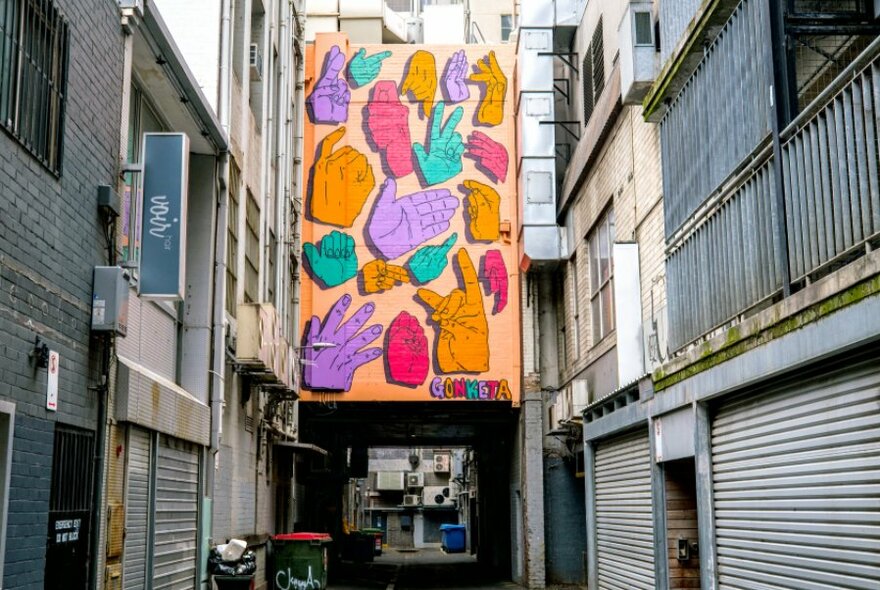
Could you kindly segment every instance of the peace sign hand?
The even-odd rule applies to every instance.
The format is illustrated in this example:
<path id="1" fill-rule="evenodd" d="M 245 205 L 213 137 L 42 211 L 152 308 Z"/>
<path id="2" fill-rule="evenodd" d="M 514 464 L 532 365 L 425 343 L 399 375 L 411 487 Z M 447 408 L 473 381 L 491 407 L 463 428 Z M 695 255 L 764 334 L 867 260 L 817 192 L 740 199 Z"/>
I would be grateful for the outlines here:
<path id="1" fill-rule="evenodd" d="M 435 347 L 437 363 L 441 372 L 445 373 L 468 372 L 484 372 L 489 370 L 488 326 L 476 270 L 466 250 L 462 247 L 456 255 L 464 284 L 464 290 L 456 288 L 445 298 L 428 289 L 418 289 L 417 294 L 433 311 L 431 318 L 439 327 L 438 341 Z"/>
<path id="2" fill-rule="evenodd" d="M 457 107 L 450 116 L 445 125 L 441 127 L 444 111 L 444 103 L 440 102 L 435 106 L 432 117 L 429 152 L 425 150 L 424 145 L 416 143 L 413 147 L 422 176 L 427 186 L 441 183 L 461 173 L 462 169 L 461 157 L 465 148 L 461 134 L 454 130 L 463 115 L 463 107 Z"/>
<path id="3" fill-rule="evenodd" d="M 379 75 L 383 61 L 393 54 L 389 51 L 385 51 L 366 57 L 366 48 L 361 48 L 355 55 L 350 62 L 348 68 L 349 76 L 355 87 L 361 87 L 371 82 Z"/>
<path id="4" fill-rule="evenodd" d="M 338 46 L 334 45 L 325 59 L 321 75 L 307 101 L 308 110 L 312 123 L 316 124 L 320 123 L 335 124 L 347 121 L 349 103 L 351 98 L 351 93 L 345 80 L 338 77 L 345 64 L 345 58 Z"/>

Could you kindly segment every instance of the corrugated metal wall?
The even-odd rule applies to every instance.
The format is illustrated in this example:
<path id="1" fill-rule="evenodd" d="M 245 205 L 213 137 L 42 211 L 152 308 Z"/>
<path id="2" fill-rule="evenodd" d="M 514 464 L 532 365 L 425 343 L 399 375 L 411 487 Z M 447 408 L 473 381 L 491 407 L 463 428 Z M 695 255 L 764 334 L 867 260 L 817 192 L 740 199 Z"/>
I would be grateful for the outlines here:
<path id="1" fill-rule="evenodd" d="M 132 426 L 128 429 L 127 462 L 125 492 L 125 532 L 123 562 L 123 590 L 141 590 L 146 588 L 147 573 L 150 569 L 148 558 L 150 516 L 152 512 L 150 493 L 152 476 L 151 455 L 151 434 L 143 429 Z"/>
<path id="2" fill-rule="evenodd" d="M 740 396 L 721 407 L 713 421 L 711 439 L 719 585 L 720 590 L 749 588 L 815 590 L 880 589 L 880 411 L 880 367 L 875 365 L 869 368 L 767 394 Z"/>
<path id="3" fill-rule="evenodd" d="M 660 2 L 659 13 L 661 52 L 661 67 L 670 56 L 691 21 L 695 16 L 698 9 L 705 0 L 674 0 Z"/>
<path id="4" fill-rule="evenodd" d="M 648 430 L 641 430 L 625 436 L 597 443 L 595 454 L 595 491 L 599 590 L 655 590 L 655 571 L 651 476 L 651 460 Z"/>
<path id="5" fill-rule="evenodd" d="M 196 575 L 198 558 L 197 543 L 199 499 L 199 475 L 200 459 L 199 448 L 195 445 L 160 435 L 157 457 L 155 496 L 155 525 L 153 557 L 153 590 L 190 590 L 196 586 Z"/>
<path id="6" fill-rule="evenodd" d="M 177 323 L 169 311 L 150 301 L 142 301 L 132 289 L 129 298 L 129 315 L 128 332 L 125 338 L 118 339 L 117 344 L 118 354 L 145 366 L 173 382 L 177 382 L 177 356 L 178 336 Z"/>

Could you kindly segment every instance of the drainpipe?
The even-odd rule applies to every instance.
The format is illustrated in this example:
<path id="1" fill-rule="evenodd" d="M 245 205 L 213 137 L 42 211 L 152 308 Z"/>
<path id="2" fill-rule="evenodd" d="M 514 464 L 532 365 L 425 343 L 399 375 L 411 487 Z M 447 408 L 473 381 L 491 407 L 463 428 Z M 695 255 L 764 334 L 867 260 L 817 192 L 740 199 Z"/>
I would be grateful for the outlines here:
<path id="1" fill-rule="evenodd" d="M 291 341 L 294 346 L 299 346 L 301 275 L 301 228 L 305 194 L 303 178 L 304 129 L 305 123 L 305 63 L 304 26 L 302 19 L 307 12 L 307 0 L 300 2 L 300 12 L 295 15 L 296 22 L 295 39 L 296 66 L 294 83 L 295 93 L 295 104 L 293 138 L 293 156 L 292 181 L 294 188 L 293 199 L 293 217 L 292 238 L 290 246 L 292 255 L 296 258 L 297 262 L 291 281 L 293 292 L 291 300 L 293 304 Z M 297 354 L 294 369 L 298 373 L 300 368 Z"/>
<path id="2" fill-rule="evenodd" d="M 217 196 L 218 200 L 215 241 L 214 268 L 213 335 L 211 381 L 211 421 L 210 454 L 213 460 L 207 471 L 206 484 L 209 497 L 213 500 L 215 493 L 215 474 L 219 458 L 219 448 L 222 432 L 222 419 L 225 394 L 225 321 L 226 291 L 225 287 L 226 269 L 226 239 L 228 231 L 228 183 L 229 157 L 228 152 L 222 152 L 217 165 Z M 232 0 L 222 0 L 219 78 L 218 115 L 222 126 L 228 137 L 230 116 L 230 90 L 231 26 Z"/>

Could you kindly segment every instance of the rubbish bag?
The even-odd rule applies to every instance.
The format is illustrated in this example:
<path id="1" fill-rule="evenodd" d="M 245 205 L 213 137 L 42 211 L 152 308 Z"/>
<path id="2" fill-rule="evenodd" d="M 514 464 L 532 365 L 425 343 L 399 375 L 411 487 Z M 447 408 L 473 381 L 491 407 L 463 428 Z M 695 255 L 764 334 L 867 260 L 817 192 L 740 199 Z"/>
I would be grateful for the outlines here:
<path id="1" fill-rule="evenodd" d="M 215 547 L 210 550 L 208 561 L 208 569 L 210 574 L 217 575 L 247 575 L 254 574 L 257 568 L 256 555 L 252 550 L 245 551 L 238 560 L 232 561 L 223 561 L 221 549 Z"/>
<path id="2" fill-rule="evenodd" d="M 246 550 L 235 567 L 235 575 L 248 575 L 256 573 L 257 565 L 256 554 L 250 550 Z"/>

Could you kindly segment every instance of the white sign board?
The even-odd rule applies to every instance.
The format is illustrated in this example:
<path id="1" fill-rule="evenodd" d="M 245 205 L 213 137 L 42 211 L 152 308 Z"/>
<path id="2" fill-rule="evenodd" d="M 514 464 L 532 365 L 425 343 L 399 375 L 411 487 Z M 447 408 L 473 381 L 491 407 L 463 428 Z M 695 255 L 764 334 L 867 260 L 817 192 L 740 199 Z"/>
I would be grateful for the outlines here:
<path id="1" fill-rule="evenodd" d="M 46 408 L 51 411 L 57 411 L 59 373 L 60 359 L 58 352 L 54 351 L 49 351 L 48 369 L 47 392 Z"/>

